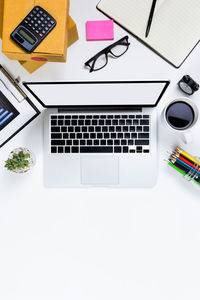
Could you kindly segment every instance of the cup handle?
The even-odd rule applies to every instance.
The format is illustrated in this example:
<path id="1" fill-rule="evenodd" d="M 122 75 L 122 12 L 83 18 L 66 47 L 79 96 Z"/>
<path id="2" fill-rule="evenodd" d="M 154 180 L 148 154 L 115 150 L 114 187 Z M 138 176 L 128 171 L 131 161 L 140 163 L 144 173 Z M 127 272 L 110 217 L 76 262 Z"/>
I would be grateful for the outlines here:
<path id="1" fill-rule="evenodd" d="M 188 131 L 183 133 L 182 132 L 181 137 L 182 139 L 185 144 L 189 144 L 193 142 L 193 136 L 191 131 Z"/>

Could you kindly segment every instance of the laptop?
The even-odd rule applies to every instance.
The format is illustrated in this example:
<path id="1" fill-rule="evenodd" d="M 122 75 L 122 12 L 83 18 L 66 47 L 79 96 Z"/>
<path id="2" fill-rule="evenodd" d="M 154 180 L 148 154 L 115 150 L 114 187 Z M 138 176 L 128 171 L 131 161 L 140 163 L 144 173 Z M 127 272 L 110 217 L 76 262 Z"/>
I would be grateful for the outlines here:
<path id="1" fill-rule="evenodd" d="M 122 81 L 88 82 L 84 81 L 78 82 L 32 82 L 24 84 L 29 91 L 46 109 L 44 113 L 44 184 L 48 187 L 153 187 L 156 183 L 158 172 L 157 141 L 157 112 L 156 107 L 168 86 L 170 81 Z"/>

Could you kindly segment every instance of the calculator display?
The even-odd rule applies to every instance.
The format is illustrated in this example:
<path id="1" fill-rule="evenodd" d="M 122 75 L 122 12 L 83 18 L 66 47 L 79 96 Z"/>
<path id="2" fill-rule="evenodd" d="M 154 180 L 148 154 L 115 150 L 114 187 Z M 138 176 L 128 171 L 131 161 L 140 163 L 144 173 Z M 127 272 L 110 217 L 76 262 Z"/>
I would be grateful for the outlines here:
<path id="1" fill-rule="evenodd" d="M 35 40 L 22 29 L 20 29 L 19 32 L 21 35 L 22 36 L 29 42 L 32 44 L 36 43 L 35 42 Z"/>

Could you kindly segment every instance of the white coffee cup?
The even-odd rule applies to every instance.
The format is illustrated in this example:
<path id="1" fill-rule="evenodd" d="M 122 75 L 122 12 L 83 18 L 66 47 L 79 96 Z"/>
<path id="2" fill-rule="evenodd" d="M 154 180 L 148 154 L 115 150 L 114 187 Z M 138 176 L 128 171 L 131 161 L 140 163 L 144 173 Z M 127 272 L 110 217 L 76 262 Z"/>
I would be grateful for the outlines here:
<path id="1" fill-rule="evenodd" d="M 198 110 L 195 104 L 189 99 L 184 97 L 185 98 L 178 98 L 169 103 L 165 108 L 162 115 L 162 121 L 167 128 L 171 131 L 178 133 L 183 141 L 183 142 L 187 144 L 192 143 L 193 139 L 193 138 L 191 130 L 196 123 L 198 118 Z"/>

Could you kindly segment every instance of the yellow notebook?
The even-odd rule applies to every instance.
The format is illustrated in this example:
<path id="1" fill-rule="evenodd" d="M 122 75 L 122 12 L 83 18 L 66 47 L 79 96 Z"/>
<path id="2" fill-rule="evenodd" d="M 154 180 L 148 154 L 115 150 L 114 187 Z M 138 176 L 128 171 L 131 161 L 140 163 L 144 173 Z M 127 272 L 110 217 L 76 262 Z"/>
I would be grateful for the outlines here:
<path id="1" fill-rule="evenodd" d="M 200 0 L 159 0 L 157 1 L 150 32 L 147 38 L 145 38 L 145 34 L 150 11 L 152 3 L 152 0 L 101 0 L 97 6 L 98 9 L 118 23 L 131 33 L 141 40 L 166 60 L 176 67 L 180 66 L 198 42 L 200 37 Z"/>

